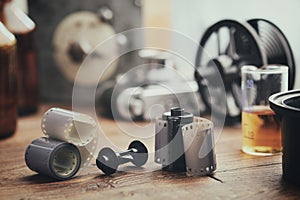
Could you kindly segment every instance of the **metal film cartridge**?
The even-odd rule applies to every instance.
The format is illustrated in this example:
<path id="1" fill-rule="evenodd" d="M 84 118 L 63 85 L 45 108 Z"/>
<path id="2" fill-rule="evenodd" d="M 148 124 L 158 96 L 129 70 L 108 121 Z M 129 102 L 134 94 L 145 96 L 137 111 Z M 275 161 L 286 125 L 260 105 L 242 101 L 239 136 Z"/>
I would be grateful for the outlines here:
<path id="1" fill-rule="evenodd" d="M 161 164 L 162 164 L 164 170 L 169 171 L 179 171 L 183 172 L 186 171 L 185 159 L 184 154 L 184 149 L 182 137 L 182 127 L 185 125 L 193 122 L 193 114 L 184 111 L 184 109 L 176 107 L 178 108 L 172 108 L 170 112 L 167 112 L 162 115 L 162 118 L 160 118 L 156 121 L 155 150 L 155 162 Z"/>
<path id="2" fill-rule="evenodd" d="M 25 161 L 27 166 L 32 170 L 44 175 L 52 177 L 59 180 L 64 180 L 69 179 L 77 173 L 80 168 L 81 162 L 81 156 L 79 151 L 77 147 L 72 144 L 65 142 L 44 137 L 35 140 L 27 147 L 25 155 Z"/>
<path id="3" fill-rule="evenodd" d="M 193 116 L 193 114 L 186 112 L 181 108 L 172 108 L 170 112 L 163 113 L 163 116 L 156 121 L 155 150 L 155 162 L 161 164 L 164 170 L 168 171 L 187 172 L 187 175 L 191 176 L 196 175 L 205 175 L 212 174 L 216 169 L 216 159 L 214 146 L 213 123 L 207 119 Z"/>

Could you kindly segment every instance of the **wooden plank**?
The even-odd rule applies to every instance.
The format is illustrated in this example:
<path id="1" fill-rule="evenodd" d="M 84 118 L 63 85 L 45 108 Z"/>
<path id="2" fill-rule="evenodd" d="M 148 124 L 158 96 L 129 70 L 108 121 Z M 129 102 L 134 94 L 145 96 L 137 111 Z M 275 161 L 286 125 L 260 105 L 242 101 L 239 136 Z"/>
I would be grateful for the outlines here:
<path id="1" fill-rule="evenodd" d="M 8 139 L 0 141 L 0 199 L 98 199 L 102 198 L 109 199 L 160 199 L 164 198 L 173 199 L 186 199 L 195 198 L 218 199 L 280 199 L 286 197 L 293 199 L 300 198 L 300 188 L 287 184 L 281 180 L 281 155 L 262 157 L 248 155 L 241 152 L 241 132 L 239 126 L 224 129 L 222 134 L 217 143 L 217 162 L 218 166 L 214 177 L 188 177 L 183 173 L 172 173 L 161 171 L 159 165 L 155 164 L 152 157 L 144 168 L 135 169 L 128 165 L 122 168 L 131 169 L 129 172 L 119 172 L 109 177 L 105 176 L 94 164 L 86 169 L 77 177 L 73 179 L 65 181 L 55 181 L 47 177 L 40 176 L 26 167 L 24 160 L 24 153 L 27 146 L 33 139 L 43 136 L 40 129 L 40 119 L 43 113 L 49 106 L 43 106 L 38 114 L 28 117 L 19 119 L 18 129 L 17 133 L 12 137 Z M 105 130 L 105 134 L 114 142 L 124 149 L 133 138 L 125 134 L 116 125 L 111 119 L 100 118 L 99 120 Z M 147 146 L 153 149 L 154 144 L 153 139 L 145 139 Z"/>

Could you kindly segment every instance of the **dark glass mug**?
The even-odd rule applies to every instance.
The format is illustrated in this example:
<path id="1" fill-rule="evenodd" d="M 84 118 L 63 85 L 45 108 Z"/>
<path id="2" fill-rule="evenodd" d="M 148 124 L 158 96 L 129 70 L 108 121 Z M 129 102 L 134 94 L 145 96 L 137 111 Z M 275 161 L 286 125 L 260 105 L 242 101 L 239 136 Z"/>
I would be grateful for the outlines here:
<path id="1" fill-rule="evenodd" d="M 300 136 L 299 132 L 300 128 L 300 90 L 294 90 L 290 91 L 277 93 L 269 97 L 270 106 L 275 112 L 281 124 L 283 153 L 282 160 L 283 175 L 283 179 L 287 181 L 295 184 L 300 186 L 300 140 Z"/>

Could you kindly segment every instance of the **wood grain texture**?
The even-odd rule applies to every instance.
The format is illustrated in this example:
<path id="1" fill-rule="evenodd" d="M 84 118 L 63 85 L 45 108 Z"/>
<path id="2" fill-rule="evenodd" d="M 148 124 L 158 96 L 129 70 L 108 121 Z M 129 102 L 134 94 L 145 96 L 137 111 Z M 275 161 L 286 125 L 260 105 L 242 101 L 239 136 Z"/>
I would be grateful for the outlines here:
<path id="1" fill-rule="evenodd" d="M 33 116 L 19 119 L 18 130 L 14 136 L 5 140 L 0 140 L 0 199 L 105 199 L 200 199 L 281 199 L 285 198 L 292 199 L 300 199 L 300 188 L 289 184 L 283 181 L 281 177 L 281 155 L 265 157 L 259 157 L 243 154 L 240 149 L 241 145 L 241 130 L 239 126 L 224 129 L 222 134 L 217 143 L 217 170 L 213 177 L 188 177 L 183 173 L 172 173 L 161 171 L 159 165 L 156 165 L 149 161 L 143 168 L 135 169 L 129 165 L 122 167 L 130 170 L 127 172 L 119 172 L 111 176 L 107 177 L 93 164 L 73 179 L 65 181 L 55 181 L 47 177 L 40 176 L 26 167 L 24 160 L 24 153 L 28 144 L 34 139 L 42 136 L 40 128 L 40 121 L 42 114 L 51 106 L 42 106 L 39 113 Z M 101 118 L 99 119 L 101 126 L 105 129 L 105 133 L 114 143 L 123 148 L 127 148 L 128 144 L 133 138 L 123 133 L 115 124 L 112 120 Z M 154 143 L 153 138 L 144 140 L 148 148 L 153 150 Z"/>

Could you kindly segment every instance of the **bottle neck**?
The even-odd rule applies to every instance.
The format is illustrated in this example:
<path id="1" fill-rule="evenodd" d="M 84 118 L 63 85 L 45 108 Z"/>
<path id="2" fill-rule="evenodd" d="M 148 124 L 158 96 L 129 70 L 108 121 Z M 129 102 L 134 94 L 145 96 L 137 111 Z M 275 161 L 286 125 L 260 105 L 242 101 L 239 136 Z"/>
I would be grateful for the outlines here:
<path id="1" fill-rule="evenodd" d="M 3 5 L 3 8 L 1 12 L 2 12 L 3 23 L 10 31 L 11 32 L 15 34 L 20 33 L 26 33 L 35 29 L 35 23 L 28 17 L 26 13 L 23 12 L 20 8 L 13 6 L 11 0 L 0 0 L 0 4 L 2 1 Z"/>
<path id="2" fill-rule="evenodd" d="M 0 0 L 0 21 L 5 25 L 7 25 L 7 20 L 5 15 L 5 11 L 3 10 L 5 10 L 5 6 L 7 6 L 7 5 L 12 3 L 12 0 Z"/>
<path id="3" fill-rule="evenodd" d="M 11 1 L 5 0 L 0 0 L 0 21 L 5 25 L 6 25 L 6 21 L 5 16 L 4 9 L 7 3 Z"/>

